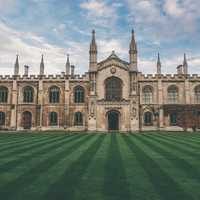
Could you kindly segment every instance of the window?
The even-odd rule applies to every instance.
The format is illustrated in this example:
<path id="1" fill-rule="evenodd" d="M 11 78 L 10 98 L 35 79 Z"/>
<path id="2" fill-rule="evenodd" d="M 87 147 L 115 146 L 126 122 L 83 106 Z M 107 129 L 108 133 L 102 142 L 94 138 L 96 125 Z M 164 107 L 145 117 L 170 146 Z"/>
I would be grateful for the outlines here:
<path id="1" fill-rule="evenodd" d="M 81 112 L 76 112 L 74 118 L 74 125 L 77 126 L 83 126 L 83 117 Z"/>
<path id="2" fill-rule="evenodd" d="M 7 103 L 8 97 L 8 89 L 5 87 L 0 87 L 0 103 Z"/>
<path id="3" fill-rule="evenodd" d="M 5 124 L 5 113 L 4 112 L 0 112 L 0 126 L 4 126 Z"/>
<path id="4" fill-rule="evenodd" d="M 60 91 L 58 87 L 54 86 L 50 88 L 49 95 L 49 102 L 52 103 L 59 103 L 60 93 Z"/>
<path id="5" fill-rule="evenodd" d="M 145 86 L 143 89 L 143 102 L 146 104 L 151 104 L 153 101 L 153 94 L 151 86 Z"/>
<path id="6" fill-rule="evenodd" d="M 115 77 L 111 77 L 111 78 L 106 79 L 105 84 L 105 99 L 108 101 L 120 101 L 122 98 L 122 82 L 119 78 Z"/>
<path id="7" fill-rule="evenodd" d="M 57 113 L 55 112 L 50 112 L 49 115 L 49 122 L 50 126 L 57 126 L 58 124 L 57 120 L 58 121 Z"/>
<path id="8" fill-rule="evenodd" d="M 176 126 L 177 124 L 177 113 L 171 113 L 170 116 L 170 125 L 172 126 Z"/>
<path id="9" fill-rule="evenodd" d="M 84 88 L 80 86 L 76 86 L 74 90 L 74 102 L 77 103 L 84 103 Z"/>
<path id="10" fill-rule="evenodd" d="M 195 99 L 196 103 L 200 103 L 200 85 L 196 87 L 195 88 Z"/>
<path id="11" fill-rule="evenodd" d="M 32 87 L 28 86 L 26 86 L 23 90 L 23 102 L 28 103 L 34 102 L 33 101 L 33 94 L 34 92 Z"/>
<path id="12" fill-rule="evenodd" d="M 145 126 L 149 126 L 153 125 L 153 116 L 151 112 L 145 112 L 144 115 L 144 124 Z"/>
<path id="13" fill-rule="evenodd" d="M 177 103 L 178 101 L 178 90 L 176 86 L 170 86 L 168 89 L 168 102 L 171 103 Z"/>

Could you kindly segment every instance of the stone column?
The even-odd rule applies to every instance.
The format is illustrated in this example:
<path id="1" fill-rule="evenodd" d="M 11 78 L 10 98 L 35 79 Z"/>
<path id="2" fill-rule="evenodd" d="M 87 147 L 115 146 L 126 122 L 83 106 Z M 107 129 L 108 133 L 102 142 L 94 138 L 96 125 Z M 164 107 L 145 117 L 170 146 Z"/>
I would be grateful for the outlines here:
<path id="1" fill-rule="evenodd" d="M 159 128 L 163 128 L 164 126 L 164 112 L 162 106 L 159 110 Z"/>
<path id="2" fill-rule="evenodd" d="M 190 93 L 190 84 L 187 78 L 185 81 L 185 102 L 186 104 L 190 104 L 191 103 L 190 100 L 190 96 L 191 98 Z"/>
<path id="3" fill-rule="evenodd" d="M 160 108 L 159 109 L 159 128 L 163 128 L 164 124 L 164 113 L 163 106 L 164 102 L 163 97 L 163 89 L 162 80 L 160 79 L 158 79 L 158 102 L 157 102 Z"/>
<path id="4" fill-rule="evenodd" d="M 17 128 L 17 104 L 18 100 L 16 99 L 18 99 L 17 94 L 17 80 L 14 79 L 13 82 L 12 91 L 11 106 L 11 116 L 10 125 L 11 129 L 16 130 Z"/>
<path id="5" fill-rule="evenodd" d="M 65 79 L 65 90 L 64 95 L 65 99 L 64 106 L 64 128 L 66 128 L 70 125 L 69 122 L 70 124 L 69 116 L 70 118 L 69 111 L 70 98 L 69 89 L 69 79 Z"/>
<path id="6" fill-rule="evenodd" d="M 37 107 L 39 115 L 38 118 L 39 116 L 39 124 L 36 126 L 40 126 L 37 128 L 42 129 L 43 123 L 42 124 L 43 120 L 43 94 L 44 96 L 43 91 L 43 80 L 41 79 L 39 80 L 38 95 L 38 103 Z"/>
<path id="7" fill-rule="evenodd" d="M 97 129 L 96 116 L 96 108 L 97 110 L 96 101 L 96 72 L 90 72 L 89 76 L 90 82 L 90 89 L 89 93 L 88 108 L 89 111 L 88 116 L 88 130 L 93 131 L 95 131 Z"/>

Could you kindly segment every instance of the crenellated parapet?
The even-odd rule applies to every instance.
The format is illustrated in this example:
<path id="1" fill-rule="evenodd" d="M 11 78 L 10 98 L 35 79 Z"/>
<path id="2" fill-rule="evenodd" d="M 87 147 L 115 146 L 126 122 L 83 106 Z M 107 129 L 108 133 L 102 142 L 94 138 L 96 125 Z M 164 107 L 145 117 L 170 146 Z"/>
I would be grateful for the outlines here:
<path id="1" fill-rule="evenodd" d="M 53 75 L 54 74 L 50 75 L 0 75 L 0 81 L 9 81 L 7 80 L 11 81 L 14 80 L 25 81 L 29 81 L 31 80 L 36 81 L 43 80 L 47 81 L 48 80 L 63 80 L 67 79 L 72 80 L 83 80 L 87 81 L 89 77 L 88 73 L 86 73 L 82 75 L 76 74 L 72 76 L 72 75 L 59 74 Z"/>
<path id="2" fill-rule="evenodd" d="M 138 73 L 138 80 L 141 81 L 155 81 L 159 80 L 168 81 L 183 81 L 188 79 L 190 81 L 200 81 L 200 75 L 198 74 L 186 74 L 188 75 L 180 74 L 146 74 Z"/>

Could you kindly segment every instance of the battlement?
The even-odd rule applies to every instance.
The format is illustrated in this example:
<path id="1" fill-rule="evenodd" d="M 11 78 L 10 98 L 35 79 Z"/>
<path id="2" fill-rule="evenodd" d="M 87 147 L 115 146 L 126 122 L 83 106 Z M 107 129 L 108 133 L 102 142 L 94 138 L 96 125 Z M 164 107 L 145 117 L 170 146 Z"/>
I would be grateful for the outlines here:
<path id="1" fill-rule="evenodd" d="M 88 73 L 86 73 L 82 75 L 76 74 L 72 76 L 70 75 L 61 74 L 57 74 L 53 75 L 54 74 L 46 75 L 0 75 L 0 81 L 3 81 L 10 80 L 8 81 L 17 80 L 23 81 L 22 80 L 26 81 L 29 80 L 33 80 L 37 81 L 42 79 L 45 80 L 62 80 L 66 79 L 73 80 L 87 80 L 88 78 Z"/>
<path id="2" fill-rule="evenodd" d="M 139 80 L 142 81 L 155 81 L 159 79 L 162 80 L 170 80 L 168 81 L 173 80 L 186 80 L 184 79 L 193 80 L 199 80 L 200 82 L 200 75 L 198 74 L 190 74 L 186 75 L 182 74 L 160 74 L 162 75 L 158 74 L 145 74 L 139 73 L 138 76 Z"/>

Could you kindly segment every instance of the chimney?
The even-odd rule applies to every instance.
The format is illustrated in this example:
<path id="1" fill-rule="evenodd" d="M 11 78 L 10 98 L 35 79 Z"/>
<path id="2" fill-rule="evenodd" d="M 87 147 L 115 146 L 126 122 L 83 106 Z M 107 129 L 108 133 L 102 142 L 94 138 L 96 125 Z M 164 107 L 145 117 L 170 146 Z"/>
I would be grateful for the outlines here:
<path id="1" fill-rule="evenodd" d="M 71 65 L 71 76 L 75 76 L 74 75 L 75 66 L 73 65 Z"/>
<path id="2" fill-rule="evenodd" d="M 177 74 L 179 74 L 179 75 L 184 73 L 183 69 L 183 65 L 179 65 L 178 67 L 177 65 Z"/>
<path id="3" fill-rule="evenodd" d="M 28 76 L 29 68 L 29 66 L 25 65 L 24 68 L 24 75 L 27 76 Z"/>

